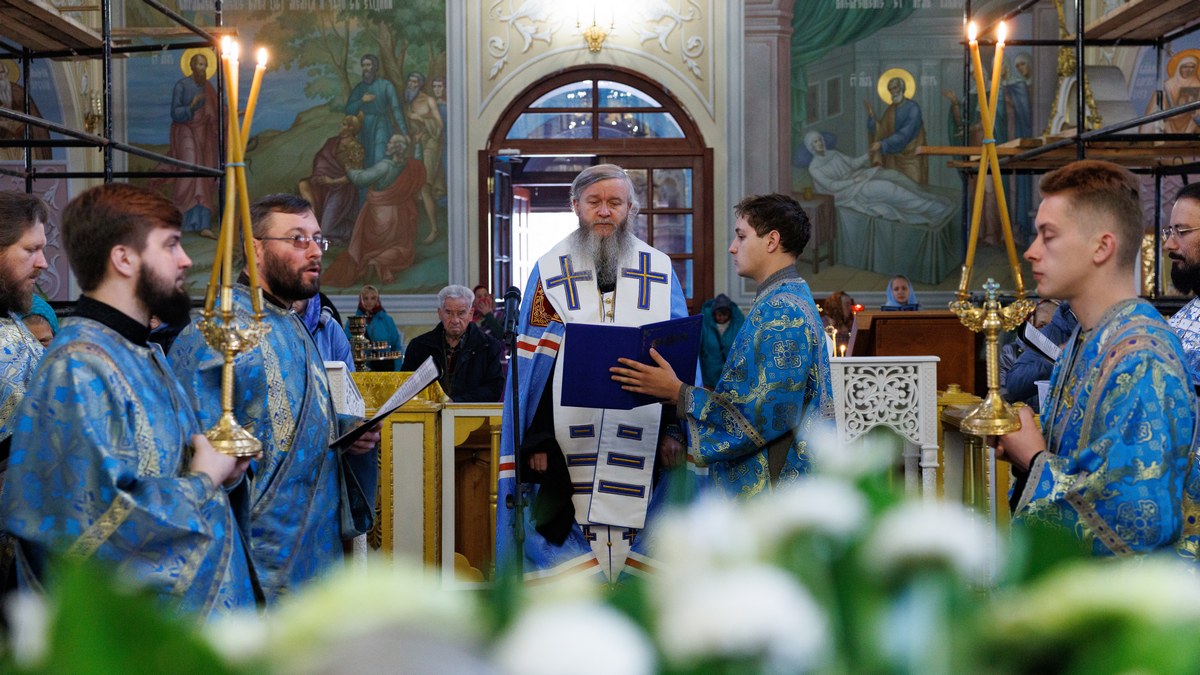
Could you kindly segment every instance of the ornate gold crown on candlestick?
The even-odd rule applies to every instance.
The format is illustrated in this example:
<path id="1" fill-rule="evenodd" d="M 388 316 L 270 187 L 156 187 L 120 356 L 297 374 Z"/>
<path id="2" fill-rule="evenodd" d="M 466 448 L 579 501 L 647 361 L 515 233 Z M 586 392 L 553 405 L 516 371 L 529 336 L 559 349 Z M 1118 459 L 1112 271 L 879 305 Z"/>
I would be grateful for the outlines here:
<path id="1" fill-rule="evenodd" d="M 260 453 L 261 443 L 238 423 L 233 413 L 234 359 L 239 354 L 253 349 L 270 328 L 262 322 L 262 295 L 253 249 L 249 199 L 245 173 L 244 156 L 267 55 L 265 48 L 260 50 L 244 118 L 240 126 L 238 122 L 238 44 L 226 36 L 222 41 L 222 66 L 226 83 L 227 121 L 228 126 L 226 160 L 225 203 L 211 277 L 207 289 L 204 309 L 198 327 L 209 345 L 224 356 L 221 393 L 222 415 L 214 426 L 204 433 L 217 451 L 236 457 L 249 457 Z M 235 280 L 232 267 L 234 233 L 240 215 L 241 235 L 251 290 L 253 317 L 245 323 L 239 321 L 233 305 L 233 284 Z M 219 310 L 215 307 L 219 290 Z"/>
<path id="2" fill-rule="evenodd" d="M 999 333 L 1020 326 L 1034 306 L 1033 300 L 1026 298 L 999 167 L 994 136 L 994 113 L 998 99 L 1005 35 L 1005 23 L 999 23 L 990 91 L 986 89 L 974 23 L 968 25 L 969 47 L 979 101 L 980 114 L 984 136 L 974 197 L 967 255 L 956 298 L 949 307 L 971 331 L 985 333 L 988 394 L 984 399 L 963 421 L 961 427 L 964 432 L 977 435 L 1002 435 L 1020 429 L 1020 420 L 999 394 Z M 968 292 L 979 235 L 986 181 L 990 170 L 998 206 L 1007 253 L 1016 288 L 1016 300 L 1005 308 L 998 299 L 999 285 L 991 278 L 984 286 L 987 295 L 982 307 L 972 304 Z"/>

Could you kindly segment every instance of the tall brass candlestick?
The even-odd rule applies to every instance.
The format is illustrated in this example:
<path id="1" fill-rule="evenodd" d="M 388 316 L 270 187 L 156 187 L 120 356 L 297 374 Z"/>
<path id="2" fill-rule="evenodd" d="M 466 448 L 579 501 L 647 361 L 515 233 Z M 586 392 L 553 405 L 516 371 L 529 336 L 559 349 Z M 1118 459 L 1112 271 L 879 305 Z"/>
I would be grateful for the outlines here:
<path id="1" fill-rule="evenodd" d="M 264 49 L 260 53 L 260 63 L 256 70 L 245 122 L 239 125 L 237 110 L 238 92 L 238 45 L 227 37 L 222 40 L 222 64 L 227 87 L 227 134 L 225 206 L 204 309 L 198 327 L 209 345 L 223 355 L 221 398 L 222 414 L 215 425 L 206 432 L 206 437 L 218 451 L 237 457 L 250 457 L 260 453 L 261 443 L 238 423 L 233 412 L 234 377 L 234 359 L 238 354 L 254 349 L 270 327 L 262 322 L 261 292 L 251 242 L 252 237 L 244 166 L 247 138 L 266 58 Z M 248 322 L 239 322 L 233 303 L 233 250 L 239 216 L 242 220 L 242 240 L 252 292 L 253 315 Z"/>
<path id="2" fill-rule="evenodd" d="M 1021 325 L 1033 307 L 1033 300 L 1026 298 L 1008 211 L 994 138 L 995 111 L 997 107 L 1005 36 L 1005 23 L 999 24 L 990 91 L 986 88 L 974 25 L 972 21 L 968 26 L 968 42 L 978 97 L 983 136 L 967 253 L 956 299 L 950 303 L 950 308 L 971 331 L 985 333 L 988 394 L 980 404 L 962 422 L 962 431 L 977 435 L 1002 435 L 1020 429 L 1019 418 L 1001 397 L 999 390 L 999 334 Z M 1005 308 L 998 300 L 999 285 L 991 278 L 984 286 L 987 296 L 982 306 L 976 306 L 970 301 L 969 288 L 982 215 L 985 185 L 990 170 L 999 210 L 1006 249 L 1016 288 L 1017 299 Z"/>

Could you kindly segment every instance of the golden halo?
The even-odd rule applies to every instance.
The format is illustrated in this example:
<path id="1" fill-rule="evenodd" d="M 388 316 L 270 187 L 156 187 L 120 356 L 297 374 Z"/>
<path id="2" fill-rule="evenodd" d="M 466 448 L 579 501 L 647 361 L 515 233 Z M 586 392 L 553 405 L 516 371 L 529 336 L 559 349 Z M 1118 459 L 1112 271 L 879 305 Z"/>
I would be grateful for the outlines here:
<path id="1" fill-rule="evenodd" d="M 206 78 L 210 79 L 215 75 L 217 67 L 217 59 L 214 51 L 210 48 L 190 48 L 184 51 L 180 61 L 180 67 L 182 72 L 185 77 L 192 77 L 191 61 L 194 56 L 201 54 L 205 56 L 207 65 L 206 70 Z"/>
<path id="2" fill-rule="evenodd" d="M 14 59 L 0 59 L 0 63 L 5 64 L 7 77 L 9 81 L 15 84 L 20 78 L 21 72 L 20 67 Z"/>
<path id="3" fill-rule="evenodd" d="M 915 80 L 912 74 L 903 68 L 892 68 L 887 70 L 882 74 L 877 82 L 877 92 L 886 105 L 892 103 L 891 96 L 887 88 L 887 83 L 894 78 L 901 78 L 905 84 L 905 98 L 910 100 L 915 96 L 916 88 Z"/>
<path id="4" fill-rule="evenodd" d="M 1168 62 L 1166 68 L 1167 77 L 1175 77 L 1179 63 L 1185 58 L 1189 56 L 1197 60 L 1199 66 L 1200 64 L 1200 49 L 1186 49 L 1172 56 Z"/>

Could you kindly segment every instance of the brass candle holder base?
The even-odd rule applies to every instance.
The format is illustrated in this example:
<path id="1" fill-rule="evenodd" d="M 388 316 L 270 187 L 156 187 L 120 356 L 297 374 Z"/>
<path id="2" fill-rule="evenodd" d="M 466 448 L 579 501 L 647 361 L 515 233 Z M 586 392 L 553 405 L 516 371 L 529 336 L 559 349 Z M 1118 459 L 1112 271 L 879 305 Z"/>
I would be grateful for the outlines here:
<path id="1" fill-rule="evenodd" d="M 978 436 L 1003 435 L 1021 429 L 1019 418 L 1011 406 L 1004 402 L 1000 394 L 999 379 L 999 336 L 1002 331 L 1009 331 L 1021 325 L 1033 308 L 1033 300 L 1022 297 L 1003 308 L 997 297 L 999 285 L 991 278 L 983 286 L 988 295 L 982 307 L 974 306 L 961 291 L 958 299 L 950 304 L 950 309 L 957 314 L 963 324 L 972 332 L 984 332 L 988 391 L 983 401 L 964 418 L 961 427 L 964 432 Z"/>
<path id="2" fill-rule="evenodd" d="M 216 425 L 206 431 L 205 436 L 217 451 L 230 456 L 238 458 L 252 457 L 261 453 L 261 442 L 238 424 L 232 412 L 223 412 Z"/>

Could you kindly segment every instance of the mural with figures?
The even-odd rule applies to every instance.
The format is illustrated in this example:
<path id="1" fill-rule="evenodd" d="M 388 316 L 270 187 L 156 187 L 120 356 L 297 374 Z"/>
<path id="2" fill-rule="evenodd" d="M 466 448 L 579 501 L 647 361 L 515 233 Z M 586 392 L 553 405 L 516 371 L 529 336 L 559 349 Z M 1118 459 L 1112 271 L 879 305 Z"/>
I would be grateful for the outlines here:
<path id="1" fill-rule="evenodd" d="M 963 181 L 946 156 L 918 156 L 917 146 L 978 146 L 983 137 L 973 71 L 964 71 L 963 0 L 821 0 L 794 4 L 791 43 L 793 189 L 815 207 L 825 199 L 833 208 L 812 210 L 831 221 L 833 236 L 826 238 L 833 264 L 805 272 L 816 288 L 826 291 L 846 289 L 881 291 L 887 278 L 902 273 L 923 289 L 956 289 L 965 248 L 964 190 L 973 199 L 975 183 Z M 1042 2 L 1007 22 L 1009 41 L 998 73 L 993 73 L 993 35 L 981 35 L 981 53 L 987 84 L 1000 77 L 994 135 L 998 143 L 1074 130 L 1073 106 L 1055 104 L 1074 83 L 1057 76 L 1058 48 L 1018 44 L 1021 40 L 1054 39 L 1075 29 L 1070 5 L 1063 24 L 1054 2 Z M 1138 47 L 1087 48 L 1085 58 L 1098 113 L 1106 125 L 1157 110 L 1156 88 L 1161 87 L 1167 107 L 1200 97 L 1200 37 L 1192 35 L 1165 46 L 1162 80 L 1155 78 L 1155 51 Z M 1036 175 L 1009 175 L 1002 180 L 1019 255 L 1035 236 L 1033 223 L 1038 204 Z M 990 184 L 985 191 L 976 278 L 994 272 L 997 279 L 1008 279 L 997 203 Z M 986 27 L 1020 2 L 973 2 L 974 11 Z M 1183 114 L 1141 131 L 1195 132 L 1199 121 Z M 1084 11 L 1093 19 L 1123 3 L 1118 1 L 1087 0 Z M 1153 213 L 1153 178 L 1147 177 L 1143 196 L 1149 213 Z M 1168 177 L 1163 193 L 1166 205 L 1181 181 Z"/>
<path id="2" fill-rule="evenodd" d="M 434 293 L 448 281 L 445 160 L 445 0 L 273 0 L 225 0 L 224 24 L 235 28 L 243 50 L 239 79 L 248 84 L 254 68 L 250 49 L 267 48 L 270 55 L 247 149 L 247 176 L 251 198 L 278 191 L 299 194 L 310 200 L 331 246 L 324 256 L 323 291 L 333 294 L 356 294 L 363 284 L 375 284 L 385 295 Z M 209 49 L 190 49 L 128 60 L 129 92 L 129 133 L 131 142 L 192 163 L 217 165 L 216 57 Z M 214 179 L 180 177 L 144 181 L 171 196 L 185 213 L 185 244 L 196 263 L 188 279 L 194 294 L 199 294 L 207 280 L 219 222 L 217 184 Z M 174 4 L 185 17 L 204 25 L 212 25 L 211 3 L 180 0 Z M 128 6 L 129 20 L 152 24 L 156 20 Z M 131 158 L 131 168 L 171 170 L 170 164 L 135 166 L 139 160 Z M 241 97 L 244 108 L 249 87 L 242 84 Z"/>

